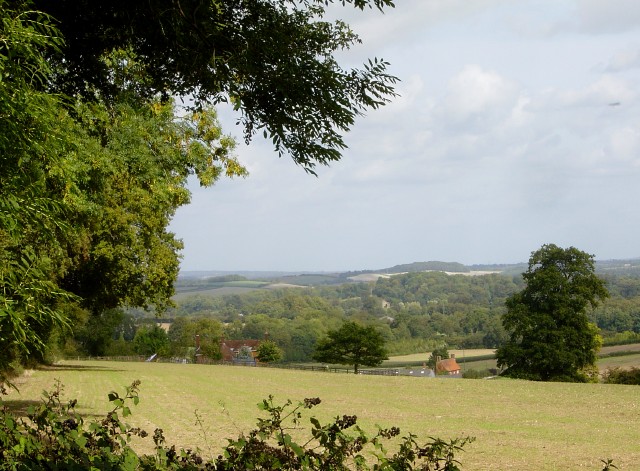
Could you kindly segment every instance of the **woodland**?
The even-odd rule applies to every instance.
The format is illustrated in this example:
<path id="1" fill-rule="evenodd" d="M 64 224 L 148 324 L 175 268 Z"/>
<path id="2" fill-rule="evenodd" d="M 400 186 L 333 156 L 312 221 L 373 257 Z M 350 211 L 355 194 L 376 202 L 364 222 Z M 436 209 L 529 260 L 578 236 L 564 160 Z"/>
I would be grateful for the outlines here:
<path id="1" fill-rule="evenodd" d="M 78 330 L 78 335 L 61 339 L 56 349 L 69 355 L 117 355 L 154 353 L 149 349 L 136 348 L 144 334 L 153 331 L 162 339 L 160 344 L 166 355 L 185 356 L 192 347 L 194 334 L 199 331 L 202 339 L 208 339 L 209 354 L 215 357 L 218 339 L 271 339 L 283 350 L 283 360 L 291 362 L 311 361 L 316 344 L 330 330 L 339 328 L 344 321 L 356 321 L 362 325 L 373 326 L 383 336 L 389 355 L 429 352 L 443 344 L 451 348 L 498 348 L 508 339 L 501 320 L 506 311 L 505 299 L 524 288 L 522 274 L 512 274 L 508 267 L 503 272 L 472 276 L 434 271 L 397 274 L 370 282 L 352 282 L 340 275 L 312 277 L 308 274 L 287 277 L 289 283 L 314 280 L 321 284 L 274 289 L 272 283 L 283 278 L 248 280 L 241 275 L 179 280 L 175 307 L 170 308 L 158 319 L 154 313 L 141 310 L 110 310 L 99 322 Z M 589 320 L 597 325 L 605 345 L 640 342 L 640 275 L 621 262 L 615 269 L 599 263 L 598 275 L 605 280 L 610 297 L 594 309 L 588 311 Z M 225 286 L 251 286 L 255 288 L 238 288 L 238 293 L 223 295 Z M 170 323 L 167 334 L 155 325 L 159 322 Z"/>

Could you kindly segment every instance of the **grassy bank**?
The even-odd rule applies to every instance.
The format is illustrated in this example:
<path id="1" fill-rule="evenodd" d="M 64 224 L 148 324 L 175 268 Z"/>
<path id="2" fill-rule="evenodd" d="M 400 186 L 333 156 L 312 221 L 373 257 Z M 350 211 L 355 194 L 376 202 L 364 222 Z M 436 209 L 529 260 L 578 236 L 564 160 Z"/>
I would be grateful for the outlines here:
<path id="1" fill-rule="evenodd" d="M 143 363 L 67 362 L 57 367 L 33 372 L 19 381 L 20 394 L 13 392 L 5 400 L 10 406 L 19 409 L 38 399 L 42 390 L 50 387 L 56 377 L 65 384 L 65 397 L 79 399 L 80 411 L 88 415 L 107 411 L 106 393 L 113 389 L 120 390 L 135 379 L 142 380 L 141 401 L 129 422 L 151 431 L 157 427 L 163 428 L 169 442 L 186 447 L 199 447 L 211 456 L 216 455 L 227 438 L 249 429 L 259 414 L 255 403 L 272 393 L 279 401 L 319 396 L 324 402 L 314 413 L 324 420 L 339 414 L 356 414 L 365 429 L 375 430 L 376 424 L 383 426 L 398 425 L 404 433 L 411 431 L 420 437 L 473 435 L 477 439 L 461 457 L 466 470 L 556 470 L 599 469 L 601 458 L 614 458 L 620 469 L 635 469 L 640 459 L 640 390 L 633 386 L 541 383 L 507 380 L 464 380 L 366 376 L 240 367 Z M 195 425 L 195 410 L 205 423 L 204 430 Z"/>

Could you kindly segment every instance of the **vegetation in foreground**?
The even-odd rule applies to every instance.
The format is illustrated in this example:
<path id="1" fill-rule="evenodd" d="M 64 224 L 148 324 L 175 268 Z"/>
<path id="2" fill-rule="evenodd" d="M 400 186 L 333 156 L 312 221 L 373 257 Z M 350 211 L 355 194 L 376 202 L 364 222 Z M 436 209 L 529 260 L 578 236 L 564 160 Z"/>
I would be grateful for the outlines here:
<path id="1" fill-rule="evenodd" d="M 378 471 L 423 470 L 460 471 L 456 456 L 472 438 L 454 439 L 448 442 L 434 437 L 422 446 L 410 432 L 393 445 L 394 452 L 387 449 L 388 443 L 402 433 L 398 427 L 378 428 L 376 435 L 370 436 L 358 425 L 356 415 L 339 415 L 333 422 L 323 425 L 314 417 L 310 418 L 311 427 L 307 435 L 300 439 L 301 423 L 304 410 L 313 408 L 322 402 L 319 398 L 308 398 L 296 405 L 288 401 L 282 406 L 274 404 L 272 395 L 258 405 L 269 417 L 259 419 L 256 428 L 234 440 L 228 440 L 228 444 L 215 460 L 203 460 L 198 451 L 179 449 L 166 445 L 162 429 L 156 429 L 153 434 L 155 453 L 151 455 L 138 455 L 130 445 L 132 436 L 148 438 L 147 432 L 123 422 L 132 413 L 128 402 L 139 403 L 138 389 L 141 382 L 135 380 L 122 397 L 114 391 L 108 395 L 113 407 L 104 418 L 85 424 L 84 418 L 75 411 L 76 399 L 63 403 L 60 382 L 52 393 L 44 392 L 45 401 L 38 407 L 30 407 L 26 418 L 15 417 L 4 408 L 0 413 L 0 469 L 7 470 L 60 469 L 69 470 L 99 469 L 104 470 L 198 470 L 227 471 L 248 469 L 261 470 L 374 470 Z"/>
<path id="2" fill-rule="evenodd" d="M 107 413 L 105 393 L 138 378 L 142 381 L 142 399 L 128 422 L 151 433 L 156 428 L 162 428 L 168 443 L 194 450 L 200 448 L 208 460 L 216 457 L 226 440 L 252 428 L 256 415 L 255 405 L 271 394 L 280 405 L 288 398 L 322 397 L 322 406 L 313 410 L 323 425 L 342 413 L 358 415 L 358 424 L 365 430 L 375 432 L 377 427 L 394 425 L 421 438 L 475 436 L 477 441 L 467 445 L 461 459 L 463 468 L 476 471 L 494 469 L 517 469 L 521 471 L 539 471 L 597 469 L 601 458 L 611 457 L 621 469 L 634 469 L 640 457 L 640 437 L 637 386 L 601 384 L 547 383 L 506 379 L 476 380 L 428 379 L 310 372 L 262 368 L 148 363 L 65 362 L 61 365 L 31 372 L 17 383 L 21 394 L 11 390 L 5 402 L 11 410 L 24 411 L 31 405 L 37 405 L 42 389 L 49 389 L 57 377 L 66 385 L 67 397 L 78 398 L 77 411 L 86 418 Z M 151 440 L 140 441 L 133 437 L 134 449 L 147 454 L 155 453 Z M 196 410 L 203 426 L 194 426 Z"/>

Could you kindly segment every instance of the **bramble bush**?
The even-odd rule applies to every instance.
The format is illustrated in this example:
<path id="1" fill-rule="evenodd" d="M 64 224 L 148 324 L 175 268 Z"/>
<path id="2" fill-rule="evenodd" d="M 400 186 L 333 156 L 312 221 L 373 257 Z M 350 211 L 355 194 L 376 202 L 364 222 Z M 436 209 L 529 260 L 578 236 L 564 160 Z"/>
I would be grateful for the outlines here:
<path id="1" fill-rule="evenodd" d="M 460 464 L 455 457 L 472 438 L 458 438 L 448 441 L 433 437 L 426 444 L 419 444 L 415 435 L 409 434 L 400 438 L 400 430 L 396 427 L 380 429 L 371 437 L 357 425 L 357 416 L 344 415 L 323 426 L 314 416 L 309 418 L 311 426 L 308 431 L 302 425 L 304 411 L 320 404 L 320 398 L 309 398 L 295 405 L 289 400 L 283 405 L 275 405 L 272 395 L 257 405 L 268 417 L 258 419 L 257 426 L 247 434 L 231 440 L 215 459 L 206 460 L 196 451 L 167 446 L 161 429 L 156 429 L 152 437 L 155 445 L 155 455 L 139 455 L 131 446 L 132 436 L 147 438 L 147 432 L 123 422 L 131 413 L 129 403 L 138 404 L 140 381 L 134 381 L 123 396 L 111 391 L 108 397 L 114 408 L 103 418 L 88 423 L 75 411 L 76 399 L 65 403 L 61 400 L 62 386 L 58 381 L 52 392 L 44 392 L 42 405 L 29 407 L 26 417 L 15 417 L 4 404 L 0 413 L 0 469 L 13 471 L 38 469 L 59 470 L 199 470 L 226 471 L 247 469 L 258 470 L 359 470 L 392 471 L 407 470 L 460 471 Z M 394 452 L 387 448 L 391 440 L 394 444 Z M 292 433 L 295 437 L 307 435 L 304 440 L 293 439 Z"/>

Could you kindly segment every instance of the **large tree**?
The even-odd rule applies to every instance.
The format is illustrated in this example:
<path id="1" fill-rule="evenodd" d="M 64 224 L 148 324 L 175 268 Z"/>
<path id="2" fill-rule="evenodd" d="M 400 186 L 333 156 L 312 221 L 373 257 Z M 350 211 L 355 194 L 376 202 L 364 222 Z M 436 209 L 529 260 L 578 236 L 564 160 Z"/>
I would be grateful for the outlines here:
<path id="1" fill-rule="evenodd" d="M 48 173 L 58 170 L 65 151 L 65 142 L 73 130 L 68 128 L 69 120 L 60 110 L 58 98 L 42 91 L 40 86 L 47 82 L 52 70 L 44 57 L 45 51 L 55 52 L 63 43 L 46 19 L 11 8 L 10 3 L 0 0 L 0 382 L 8 365 L 19 356 L 37 357 L 43 352 L 45 334 L 55 326 L 65 326 L 69 322 L 58 307 L 71 300 L 72 295 L 59 287 L 54 280 L 68 264 L 61 241 L 71 239 L 73 231 L 67 222 L 65 203 L 50 193 L 46 180 Z"/>
<path id="2" fill-rule="evenodd" d="M 66 44 L 59 55 L 52 55 L 61 66 L 56 82 L 57 88 L 70 95 L 85 94 L 87 82 L 107 97 L 118 93 L 109 68 L 101 58 L 115 49 L 127 49 L 143 67 L 144 79 L 136 84 L 136 93 L 146 96 L 191 96 L 198 107 L 202 103 L 231 102 L 241 115 L 245 138 L 249 140 L 257 131 L 271 139 L 278 154 L 287 152 L 310 172 L 316 163 L 325 164 L 339 159 L 345 146 L 342 135 L 366 109 L 379 107 L 394 95 L 392 86 L 397 79 L 386 73 L 387 62 L 376 59 L 370 60 L 361 68 L 343 69 L 334 57 L 337 51 L 349 48 L 361 41 L 344 21 L 325 21 L 327 7 L 334 0 L 182 0 L 104 0 L 97 6 L 92 0 L 34 0 L 35 8 L 51 15 L 57 20 Z M 393 0 L 345 0 L 340 2 L 361 9 L 374 6 L 380 9 L 393 6 Z"/>
<path id="3" fill-rule="evenodd" d="M 321 362 L 353 365 L 356 374 L 360 366 L 378 366 L 388 357 L 383 336 L 372 326 L 362 326 L 354 322 L 346 322 L 339 329 L 328 331 L 326 338 L 318 341 L 313 356 L 314 360 Z"/>
<path id="4" fill-rule="evenodd" d="M 523 290 L 509 297 L 506 302 L 507 311 L 503 316 L 503 324 L 510 338 L 497 352 L 498 367 L 506 368 L 504 374 L 513 377 L 546 381 L 587 381 L 589 370 L 594 367 L 601 342 L 597 327 L 588 320 L 587 311 L 609 296 L 604 282 L 595 273 L 593 256 L 572 247 L 564 249 L 553 244 L 547 244 L 531 254 L 527 270 L 523 275 L 526 285 Z"/>
<path id="5" fill-rule="evenodd" d="M 197 353 L 201 354 L 211 359 L 221 359 L 220 344 L 220 340 L 222 336 L 222 325 L 218 320 L 206 317 L 199 318 L 185 317 L 177 317 L 172 322 L 168 332 L 171 350 L 171 354 L 176 356 L 183 357 L 193 356 Z M 199 345 L 200 350 L 196 353 L 196 345 Z"/>
<path id="6" fill-rule="evenodd" d="M 177 208 L 188 203 L 187 177 L 195 173 L 204 187 L 213 184 L 220 175 L 241 175 L 245 172 L 232 155 L 234 141 L 222 134 L 213 110 L 206 108 L 178 117 L 173 101 L 142 97 L 134 90 L 142 69 L 126 51 L 114 51 L 101 59 L 110 66 L 112 83 L 119 83 L 119 94 L 106 100 L 95 87 L 92 101 L 56 95 L 44 90 L 58 76 L 47 57 L 61 49 L 62 41 L 50 18 L 37 12 L 17 8 L 0 0 L 0 185 L 0 376 L 11 362 L 20 358 L 40 359 L 51 331 L 70 326 L 77 304 L 98 316 L 106 310 L 121 306 L 166 307 L 173 292 L 173 282 L 177 274 L 181 242 L 166 228 Z"/>

